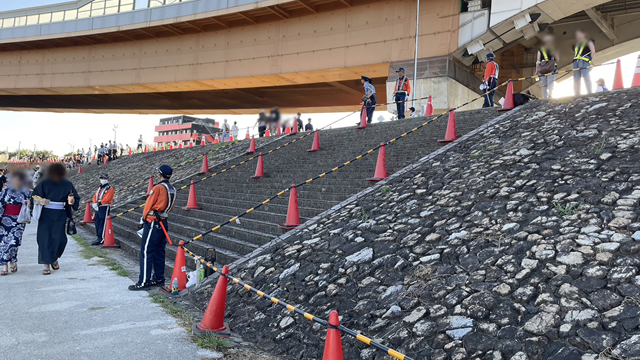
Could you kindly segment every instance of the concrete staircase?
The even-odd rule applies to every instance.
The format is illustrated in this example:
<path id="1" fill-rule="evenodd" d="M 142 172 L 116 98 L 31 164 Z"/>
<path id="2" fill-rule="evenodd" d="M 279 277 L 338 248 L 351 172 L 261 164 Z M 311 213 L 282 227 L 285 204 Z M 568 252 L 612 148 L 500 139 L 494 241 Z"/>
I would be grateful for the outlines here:
<path id="1" fill-rule="evenodd" d="M 327 171 L 365 152 L 378 144 L 413 128 L 424 122 L 425 118 L 371 124 L 366 130 L 358 130 L 354 127 L 320 131 L 320 152 L 310 153 L 305 150 L 311 148 L 313 137 L 311 136 L 264 157 L 265 179 L 250 179 L 255 171 L 256 161 L 236 168 L 196 185 L 197 201 L 202 210 L 186 211 L 181 209 L 187 204 L 188 188 L 179 192 L 176 206 L 169 219 L 169 234 L 175 246 L 167 248 L 167 268 L 172 268 L 177 243 L 181 240 L 186 241 L 258 204 L 294 183 L 298 183 Z M 240 223 L 230 224 L 189 245 L 189 249 L 203 257 L 211 247 L 216 250 L 218 264 L 228 264 L 248 254 L 260 246 L 276 238 L 286 231 L 277 227 L 285 222 L 289 193 L 281 197 L 240 219 Z M 298 194 L 301 222 L 317 215 L 369 186 L 366 179 L 373 176 L 377 159 L 377 151 L 334 173 L 298 188 Z M 386 147 L 388 173 L 392 174 L 442 146 L 437 140 L 444 137 L 448 120 L 445 116 L 422 129 Z M 124 250 L 139 257 L 140 238 L 135 234 L 141 214 L 141 209 L 114 219 L 113 224 L 116 240 Z M 456 113 L 458 136 L 463 135 L 497 116 L 497 112 L 493 109 L 461 112 Z M 291 140 L 289 136 L 260 149 L 265 152 Z M 239 161 L 235 160 L 213 167 L 211 171 L 219 170 Z M 174 185 L 183 185 L 202 176 L 194 176 Z M 140 205 L 139 201 L 124 205 L 123 210 Z M 189 260 L 186 265 L 193 266 Z"/>

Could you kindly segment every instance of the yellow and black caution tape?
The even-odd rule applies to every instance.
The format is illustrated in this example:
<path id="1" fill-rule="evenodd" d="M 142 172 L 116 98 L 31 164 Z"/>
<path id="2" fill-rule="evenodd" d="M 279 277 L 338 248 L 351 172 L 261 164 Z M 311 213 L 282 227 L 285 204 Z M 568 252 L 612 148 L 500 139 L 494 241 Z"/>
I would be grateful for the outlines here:
<path id="1" fill-rule="evenodd" d="M 275 304 L 284 308 L 306 319 L 328 327 L 330 326 L 329 322 L 310 313 L 304 311 L 275 297 L 257 289 L 237 278 L 231 275 L 222 273 L 221 269 L 217 268 L 210 262 L 205 261 L 203 258 L 195 254 L 182 245 L 184 251 L 205 266 L 210 268 L 221 276 L 225 277 L 232 282 L 259 296 L 269 300 Z M 389 355 L 400 360 L 413 360 L 413 359 L 395 350 L 381 344 L 361 334 L 342 325 L 333 328 L 345 333 L 370 346 L 386 352 Z"/>

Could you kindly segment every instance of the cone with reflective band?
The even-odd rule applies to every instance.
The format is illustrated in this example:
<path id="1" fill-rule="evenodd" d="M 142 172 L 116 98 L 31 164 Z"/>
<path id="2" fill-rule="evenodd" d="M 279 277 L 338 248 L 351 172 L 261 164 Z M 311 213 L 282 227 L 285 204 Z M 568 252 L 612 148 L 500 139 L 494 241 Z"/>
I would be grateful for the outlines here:
<path id="1" fill-rule="evenodd" d="M 227 329 L 224 323 L 224 315 L 225 311 L 228 280 L 226 276 L 220 276 L 209 303 L 203 318 L 196 328 L 201 331 L 218 332 L 222 332 Z M 225 265 L 222 270 L 222 275 L 228 275 L 229 271 L 229 267 Z"/>
<path id="2" fill-rule="evenodd" d="M 229 137 L 229 142 L 233 142 L 234 140 L 234 138 L 232 134 L 230 134 Z"/>
<path id="3" fill-rule="evenodd" d="M 339 316 L 337 311 L 331 311 L 329 319 L 329 327 L 327 333 L 323 357 L 323 360 L 344 360 L 342 347 L 341 340 L 341 332 L 336 328 L 340 325 L 339 322 Z"/>
<path id="4" fill-rule="evenodd" d="M 381 143 L 379 150 L 376 168 L 375 172 L 374 177 L 367 179 L 369 181 L 379 181 L 383 180 L 387 178 L 386 152 L 384 143 Z"/>
<path id="5" fill-rule="evenodd" d="M 153 178 L 153 174 L 152 176 L 151 174 L 148 187 L 147 196 L 149 196 L 154 186 Z"/>
<path id="6" fill-rule="evenodd" d="M 451 142 L 457 139 L 456 122 L 455 117 L 455 113 L 453 109 L 451 109 L 449 113 L 449 118 L 446 132 L 445 137 L 445 139 L 439 140 L 437 141 L 441 143 L 450 142 Z"/>
<path id="7" fill-rule="evenodd" d="M 204 154 L 203 158 L 203 162 L 201 172 L 199 173 L 200 175 L 203 174 L 208 173 L 210 172 L 208 164 L 208 155 L 206 154 Z"/>
<path id="8" fill-rule="evenodd" d="M 498 111 L 507 111 L 511 110 L 515 107 L 514 98 L 513 83 L 510 78 L 508 83 L 504 104 L 502 108 L 498 109 Z"/>
<path id="9" fill-rule="evenodd" d="M 637 60 L 637 64 L 635 70 L 634 76 L 633 78 L 632 85 L 630 86 L 635 87 L 640 86 L 640 55 L 639 55 Z"/>
<path id="10" fill-rule="evenodd" d="M 193 140 L 190 140 L 189 143 L 188 147 L 193 147 Z"/>
<path id="11" fill-rule="evenodd" d="M 312 148 L 307 150 L 309 152 L 313 152 L 320 151 L 319 140 L 319 133 L 317 129 L 315 132 Z"/>
<path id="12" fill-rule="evenodd" d="M 78 168 L 78 174 L 82 174 L 82 168 L 80 165 Z"/>
<path id="13" fill-rule="evenodd" d="M 216 132 L 214 139 L 213 144 L 218 144 L 219 142 L 218 134 Z"/>
<path id="14" fill-rule="evenodd" d="M 431 116 L 435 113 L 434 112 L 432 101 L 432 96 L 429 96 L 428 101 L 427 107 L 426 109 L 425 116 Z"/>
<path id="15" fill-rule="evenodd" d="M 119 248 L 120 246 L 115 244 L 115 242 L 112 223 L 111 216 L 107 216 L 105 223 L 104 237 L 104 241 L 102 245 L 102 248 Z"/>
<path id="16" fill-rule="evenodd" d="M 254 179 L 264 178 L 263 159 L 263 155 L 264 154 L 260 153 L 258 159 L 255 175 L 251 177 Z"/>
<path id="17" fill-rule="evenodd" d="M 616 65 L 616 69 L 614 77 L 613 85 L 612 90 L 617 90 L 622 89 L 624 88 L 622 71 L 621 67 L 621 63 L 620 59 L 618 59 Z"/>
<path id="18" fill-rule="evenodd" d="M 251 137 L 251 140 L 249 150 L 245 153 L 248 154 L 252 154 L 256 152 L 256 147 L 255 138 L 253 137 Z"/>
<path id="19" fill-rule="evenodd" d="M 193 180 L 192 179 L 190 187 L 188 202 L 186 207 L 183 207 L 183 210 L 199 210 L 202 209 L 198 206 L 196 196 L 195 188 L 195 184 Z"/>
<path id="20" fill-rule="evenodd" d="M 245 139 L 249 139 L 251 138 L 249 129 L 247 126 L 246 136 L 245 134 Z"/>
<path id="21" fill-rule="evenodd" d="M 187 277 L 185 257 L 184 248 L 184 242 L 180 241 L 178 247 L 176 251 L 175 261 L 172 275 L 169 287 L 169 292 L 173 295 L 177 295 L 179 291 L 186 290 Z M 175 279 L 177 279 L 177 287 L 174 288 Z"/>
<path id="22" fill-rule="evenodd" d="M 82 224 L 94 223 L 92 216 L 91 211 L 91 202 L 89 201 L 87 201 L 83 219 L 81 223 Z"/>
<path id="23" fill-rule="evenodd" d="M 201 146 L 205 146 L 206 144 L 205 138 L 204 135 L 201 139 L 201 143 L 200 144 Z"/>
<path id="24" fill-rule="evenodd" d="M 367 119 L 367 115 L 366 108 L 363 107 L 362 110 L 361 120 L 360 125 L 356 128 L 359 129 L 364 129 L 368 126 Z"/>
<path id="25" fill-rule="evenodd" d="M 300 220 L 298 203 L 297 190 L 296 185 L 292 184 L 290 191 L 290 197 L 288 207 L 286 222 L 285 224 L 278 227 L 290 230 L 300 225 Z"/>

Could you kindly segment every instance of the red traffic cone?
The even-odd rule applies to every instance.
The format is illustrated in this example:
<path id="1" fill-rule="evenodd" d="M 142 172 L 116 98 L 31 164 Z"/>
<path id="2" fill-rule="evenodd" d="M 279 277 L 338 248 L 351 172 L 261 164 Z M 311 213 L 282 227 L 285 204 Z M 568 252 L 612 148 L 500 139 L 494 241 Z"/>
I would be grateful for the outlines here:
<path id="1" fill-rule="evenodd" d="M 245 153 L 248 154 L 252 154 L 256 152 L 256 147 L 255 138 L 253 137 L 251 137 L 251 140 L 249 150 Z"/>
<path id="2" fill-rule="evenodd" d="M 285 129 L 285 134 L 291 134 L 291 128 L 287 126 Z"/>
<path id="3" fill-rule="evenodd" d="M 110 216 L 107 216 L 107 217 L 104 227 L 105 225 L 104 236 L 104 241 L 102 245 L 102 248 L 120 248 L 120 246 L 116 245 L 113 233 L 112 221 Z"/>
<path id="4" fill-rule="evenodd" d="M 293 183 L 290 192 L 290 196 L 288 208 L 286 221 L 284 225 L 280 225 L 279 228 L 290 230 L 300 225 L 300 220 L 298 202 L 296 185 Z"/>
<path id="5" fill-rule="evenodd" d="M 292 129 L 291 134 L 294 135 L 298 133 L 298 127 L 297 120 L 296 120 L 292 127 Z"/>
<path id="6" fill-rule="evenodd" d="M 152 176 L 151 174 L 148 187 L 147 196 L 149 196 L 154 186 L 153 178 L 153 174 Z"/>
<path id="7" fill-rule="evenodd" d="M 254 179 L 264 178 L 263 159 L 263 154 L 261 153 L 260 152 L 259 156 L 255 174 L 255 175 L 251 177 Z"/>
<path id="8" fill-rule="evenodd" d="M 191 182 L 189 194 L 188 202 L 186 207 L 183 207 L 183 210 L 198 210 L 202 209 L 197 205 L 196 193 L 195 190 L 195 184 L 193 180 Z"/>
<path id="9" fill-rule="evenodd" d="M 144 151 L 146 154 L 148 152 L 148 148 L 145 144 Z"/>
<path id="10" fill-rule="evenodd" d="M 425 116 L 431 116 L 435 113 L 434 112 L 432 101 L 432 96 L 430 95 L 428 99 L 428 102 L 425 114 Z"/>
<path id="11" fill-rule="evenodd" d="M 613 85 L 612 90 L 616 90 L 624 88 L 622 72 L 621 67 L 621 63 L 620 59 L 618 59 L 616 65 L 616 69 L 614 77 Z"/>
<path id="12" fill-rule="evenodd" d="M 224 317 L 228 282 L 228 278 L 222 275 L 229 275 L 229 268 L 226 264 L 221 271 L 222 274 L 219 278 L 203 318 L 200 323 L 195 326 L 196 329 L 203 332 L 209 332 L 220 333 L 226 331 L 227 327 L 224 323 Z"/>
<path id="13" fill-rule="evenodd" d="M 193 140 L 190 140 L 189 143 L 188 147 L 193 147 Z"/>
<path id="14" fill-rule="evenodd" d="M 204 154 L 203 159 L 203 163 L 201 172 L 198 174 L 203 174 L 208 173 L 210 172 L 208 164 L 208 155 L 206 154 Z"/>
<path id="15" fill-rule="evenodd" d="M 513 83 L 510 78 L 508 83 L 507 90 L 503 107 L 497 110 L 500 111 L 507 111 L 512 110 L 515 106 L 514 100 Z"/>
<path id="16" fill-rule="evenodd" d="M 205 138 L 204 135 L 201 139 L 201 143 L 200 144 L 201 146 L 205 146 L 206 144 Z"/>
<path id="17" fill-rule="evenodd" d="M 251 138 L 250 134 L 249 127 L 247 127 L 246 136 L 245 134 L 245 139 L 249 139 Z"/>
<path id="18" fill-rule="evenodd" d="M 214 139 L 213 144 L 218 144 L 219 142 L 218 134 L 216 132 Z"/>
<path id="19" fill-rule="evenodd" d="M 184 248 L 184 242 L 180 240 L 176 253 L 175 261 L 172 275 L 169 287 L 169 292 L 173 295 L 177 295 L 181 291 L 186 289 L 187 278 Z"/>
<path id="20" fill-rule="evenodd" d="M 336 328 L 340 325 L 339 320 L 339 316 L 337 311 L 333 311 L 330 313 L 329 322 L 328 320 L 330 326 L 327 331 L 327 333 L 323 357 L 323 360 L 344 360 L 341 340 L 341 332 Z"/>
<path id="21" fill-rule="evenodd" d="M 157 150 L 157 148 L 155 147 L 153 147 L 153 152 L 156 152 Z"/>
<path id="22" fill-rule="evenodd" d="M 170 144 L 169 146 L 169 150 L 173 150 L 173 144 Z"/>
<path id="23" fill-rule="evenodd" d="M 276 133 L 276 135 L 282 135 L 282 129 L 280 125 L 278 123 L 276 127 L 277 128 Z"/>
<path id="24" fill-rule="evenodd" d="M 313 152 L 320 151 L 319 140 L 319 134 L 317 129 L 315 132 L 314 139 L 312 144 L 312 148 L 307 150 L 309 152 Z"/>
<path id="25" fill-rule="evenodd" d="M 367 112 L 365 107 L 363 106 L 361 113 L 362 113 L 361 117 L 361 121 L 359 127 L 358 125 L 357 129 L 364 129 L 368 126 L 367 119 Z"/>
<path id="26" fill-rule="evenodd" d="M 87 201 L 85 211 L 83 221 L 82 219 L 81 224 L 87 224 L 92 223 L 94 222 L 92 217 L 90 204 L 92 203 L 89 201 Z"/>
<path id="27" fill-rule="evenodd" d="M 109 157 L 105 156 L 103 158 L 103 164 L 106 164 L 104 165 L 108 164 L 108 158 Z"/>
<path id="28" fill-rule="evenodd" d="M 82 174 L 82 168 L 80 165 L 78 168 L 78 174 Z"/>
<path id="29" fill-rule="evenodd" d="M 374 177 L 366 179 L 369 181 L 379 181 L 383 180 L 387 178 L 386 152 L 384 143 L 381 143 L 379 150 L 376 168 L 374 175 Z"/>
<path id="30" fill-rule="evenodd" d="M 456 123 L 455 118 L 455 113 L 453 109 L 451 109 L 449 113 L 449 118 L 446 132 L 445 137 L 445 139 L 439 140 L 437 141 L 441 143 L 451 142 L 457 139 Z"/>
<path id="31" fill-rule="evenodd" d="M 132 151 L 130 148 L 128 151 L 128 152 L 129 157 L 132 153 Z M 94 159 L 95 161 L 95 157 L 94 155 Z"/>
<path id="32" fill-rule="evenodd" d="M 232 134 L 229 135 L 229 140 L 227 141 L 232 142 L 234 141 L 234 138 Z"/>
<path id="33" fill-rule="evenodd" d="M 631 86 L 634 87 L 640 86 L 640 56 L 639 54 L 637 61 L 637 63 L 634 75 Z"/>
<path id="34" fill-rule="evenodd" d="M 264 134 L 265 137 L 270 137 L 271 135 L 271 133 L 269 129 L 268 128 L 265 132 L 265 136 Z"/>

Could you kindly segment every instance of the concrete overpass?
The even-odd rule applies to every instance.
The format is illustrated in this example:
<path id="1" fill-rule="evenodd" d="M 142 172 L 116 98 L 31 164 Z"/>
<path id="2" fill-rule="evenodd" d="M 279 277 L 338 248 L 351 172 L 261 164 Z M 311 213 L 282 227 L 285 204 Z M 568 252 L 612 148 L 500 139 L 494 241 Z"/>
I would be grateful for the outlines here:
<path id="1" fill-rule="evenodd" d="M 288 110 L 313 112 L 353 110 L 362 95 L 360 75 L 373 77 L 381 101 L 385 101 L 397 66 L 404 66 L 412 78 L 416 23 L 416 1 L 409 0 L 152 0 L 149 7 L 134 9 L 133 0 L 78 0 L 59 5 L 1 13 L 0 46 L 0 108 L 8 110 L 182 114 L 251 113 L 276 105 Z M 480 59 L 489 51 L 499 52 L 503 73 L 515 78 L 530 71 L 522 57 L 534 50 L 541 28 L 571 26 L 570 21 L 583 21 L 583 10 L 595 11 L 594 30 L 618 37 L 605 45 L 612 49 L 628 49 L 639 36 L 633 28 L 637 0 L 534 0 L 494 0 L 490 8 L 481 0 L 470 0 L 468 9 L 461 9 L 459 0 L 421 0 L 417 96 L 435 95 L 435 107 L 442 109 L 463 102 L 476 95 Z M 617 20 L 609 32 L 604 24 L 611 24 L 607 10 L 594 8 L 608 3 L 623 3 L 627 7 L 610 16 Z M 524 16 L 529 22 L 514 30 L 509 30 Z"/>

